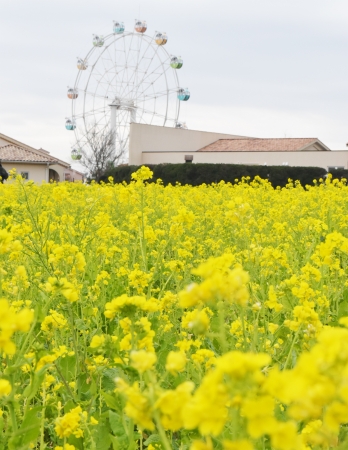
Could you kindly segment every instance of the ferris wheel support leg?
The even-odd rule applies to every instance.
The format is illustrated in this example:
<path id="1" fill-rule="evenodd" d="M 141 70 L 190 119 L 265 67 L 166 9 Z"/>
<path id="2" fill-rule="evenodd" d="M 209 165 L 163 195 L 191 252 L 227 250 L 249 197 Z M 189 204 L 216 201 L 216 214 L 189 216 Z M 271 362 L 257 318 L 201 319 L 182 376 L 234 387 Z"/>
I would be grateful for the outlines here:
<path id="1" fill-rule="evenodd" d="M 111 112 L 110 117 L 110 130 L 113 134 L 113 143 L 114 151 L 116 151 L 116 123 L 117 107 L 113 105 L 110 105 Z"/>
<path id="2" fill-rule="evenodd" d="M 130 108 L 130 113 L 131 123 L 135 123 L 136 121 L 136 108 Z"/>

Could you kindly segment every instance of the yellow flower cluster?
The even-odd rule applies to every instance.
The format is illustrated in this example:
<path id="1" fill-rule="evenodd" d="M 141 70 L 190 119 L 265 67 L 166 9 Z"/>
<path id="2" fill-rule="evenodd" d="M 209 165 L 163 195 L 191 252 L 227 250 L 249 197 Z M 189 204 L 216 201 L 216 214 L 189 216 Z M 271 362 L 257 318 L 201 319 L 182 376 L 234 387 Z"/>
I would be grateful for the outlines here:
<path id="1" fill-rule="evenodd" d="M 145 182 L 154 176 L 145 166 L 133 175 L 130 184 L 45 183 L 39 186 L 14 175 L 8 184 L 0 184 L 0 305 L 0 398 L 1 448 L 120 449 L 169 450 L 174 447 L 195 450 L 330 450 L 348 448 L 348 223 L 347 182 L 329 179 L 304 187 L 290 181 L 286 188 L 274 189 L 267 181 L 256 178 L 196 187 Z"/>
<path id="2" fill-rule="evenodd" d="M 6 299 L 0 299 L 0 350 L 9 355 L 13 355 L 16 350 L 16 346 L 12 339 L 13 335 L 16 331 L 20 331 L 24 332 L 28 331 L 33 320 L 34 316 L 34 312 L 25 307 L 18 312 L 16 312 L 15 308 L 11 307 L 9 303 Z"/>
<path id="3" fill-rule="evenodd" d="M 67 413 L 63 416 L 56 419 L 55 424 L 55 432 L 60 438 L 64 438 L 68 437 L 73 434 L 74 436 L 78 438 L 83 436 L 83 430 L 79 427 L 81 427 L 81 418 L 87 418 L 87 413 L 82 411 L 81 407 L 79 406 Z"/>

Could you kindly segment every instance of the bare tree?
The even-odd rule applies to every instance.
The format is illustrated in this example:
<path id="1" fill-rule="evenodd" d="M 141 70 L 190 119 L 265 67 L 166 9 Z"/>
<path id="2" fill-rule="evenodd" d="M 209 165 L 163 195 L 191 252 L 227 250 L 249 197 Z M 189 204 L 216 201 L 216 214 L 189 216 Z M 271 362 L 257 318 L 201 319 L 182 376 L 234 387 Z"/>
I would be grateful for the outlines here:
<path id="1" fill-rule="evenodd" d="M 114 130 L 107 128 L 99 130 L 96 125 L 91 125 L 88 130 L 86 135 L 88 143 L 86 147 L 81 149 L 81 153 L 82 157 L 80 162 L 89 172 L 91 177 L 95 179 L 98 182 L 107 169 L 116 165 L 121 159 L 124 154 L 124 148 L 116 148 L 116 134 Z"/>

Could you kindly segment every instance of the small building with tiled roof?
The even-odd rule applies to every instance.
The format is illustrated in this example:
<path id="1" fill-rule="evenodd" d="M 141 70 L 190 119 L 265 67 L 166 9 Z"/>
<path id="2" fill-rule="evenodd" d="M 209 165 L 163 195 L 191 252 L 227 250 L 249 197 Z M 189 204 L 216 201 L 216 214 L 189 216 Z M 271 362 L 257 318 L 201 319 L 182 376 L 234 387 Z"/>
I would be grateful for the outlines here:
<path id="1" fill-rule="evenodd" d="M 162 127 L 135 123 L 131 123 L 130 128 L 129 157 L 129 164 L 139 165 L 144 164 L 186 163 L 220 163 L 258 165 L 278 165 L 323 167 L 327 170 L 331 168 L 343 168 L 348 169 L 348 150 L 332 150 L 317 138 L 259 138 L 176 128 Z"/>
<path id="2" fill-rule="evenodd" d="M 47 182 L 51 180 L 56 181 L 74 181 L 83 180 L 84 174 L 71 168 L 70 164 L 55 157 L 51 156 L 49 152 L 43 149 L 35 149 L 14 139 L 0 133 L 0 160 L 3 167 L 8 171 L 14 169 L 26 179 L 29 179 L 39 183 L 43 181 Z"/>

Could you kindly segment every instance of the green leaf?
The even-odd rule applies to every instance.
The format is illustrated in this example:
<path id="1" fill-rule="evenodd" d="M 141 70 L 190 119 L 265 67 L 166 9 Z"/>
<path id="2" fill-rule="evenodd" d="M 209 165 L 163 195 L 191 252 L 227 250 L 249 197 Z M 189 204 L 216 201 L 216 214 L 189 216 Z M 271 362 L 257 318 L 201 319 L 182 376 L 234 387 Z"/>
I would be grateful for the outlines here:
<path id="1" fill-rule="evenodd" d="M 105 401 L 108 407 L 113 409 L 115 410 L 119 410 L 119 405 L 117 399 L 114 395 L 109 394 L 103 391 L 101 391 L 101 394 Z"/>
<path id="2" fill-rule="evenodd" d="M 70 445 L 74 445 L 75 449 L 80 450 L 84 450 L 84 443 L 82 438 L 77 438 L 73 435 L 72 435 L 68 438 L 68 442 Z"/>
<path id="3" fill-rule="evenodd" d="M 43 367 L 43 368 L 33 374 L 32 375 L 31 382 L 25 389 L 23 393 L 23 397 L 26 397 L 28 402 L 32 399 L 34 398 L 42 383 L 44 379 L 47 368 L 48 367 Z"/>
<path id="4" fill-rule="evenodd" d="M 120 415 L 110 410 L 109 411 L 109 421 L 111 429 L 114 435 L 119 436 L 125 435 L 125 431 L 124 427 L 122 423 L 122 419 Z"/>
<path id="5" fill-rule="evenodd" d="M 105 423 L 100 423 L 97 430 L 96 431 L 95 439 L 96 445 L 96 450 L 109 450 L 111 444 L 110 431 L 109 426 Z"/>
<path id="6" fill-rule="evenodd" d="M 115 388 L 115 381 L 114 381 L 117 376 L 119 376 L 119 370 L 115 368 L 110 368 L 103 371 L 102 382 L 102 388 L 104 391 L 108 391 L 116 389 Z"/>
<path id="7" fill-rule="evenodd" d="M 144 442 L 144 445 L 148 446 L 149 445 L 155 443 L 157 443 L 161 441 L 160 436 L 157 434 L 154 434 L 150 435 L 148 439 Z"/>
<path id="8" fill-rule="evenodd" d="M 14 373 L 18 372 L 18 370 L 23 364 L 21 361 L 20 364 L 12 365 L 13 366 L 9 366 L 3 371 L 4 375 L 8 376 L 13 374 Z"/>
<path id="9" fill-rule="evenodd" d="M 342 300 L 344 301 L 340 302 L 338 309 L 338 310 L 337 322 L 341 317 L 348 316 L 348 300 Z"/>
<path id="10" fill-rule="evenodd" d="M 72 409 L 76 407 L 76 405 L 73 400 L 68 400 L 64 405 L 64 412 L 65 414 L 69 412 Z"/>
<path id="11" fill-rule="evenodd" d="M 88 400 L 90 399 L 92 395 L 91 390 L 91 384 L 89 379 L 87 383 L 87 381 L 88 377 L 90 376 L 85 373 L 81 373 L 78 375 L 77 382 L 77 390 L 79 397 L 79 399 L 84 400 Z"/>
<path id="12" fill-rule="evenodd" d="M 40 432 L 41 419 L 38 417 L 38 413 L 42 410 L 39 406 L 32 409 L 27 412 L 21 425 L 20 429 L 12 433 L 12 436 L 9 442 L 9 450 L 27 450 L 30 443 L 36 441 Z"/>
<path id="13" fill-rule="evenodd" d="M 75 377 L 76 361 L 76 356 L 74 355 L 72 356 L 65 356 L 64 358 L 60 358 L 59 363 L 57 364 L 66 382 L 74 381 Z"/>
<path id="14" fill-rule="evenodd" d="M 111 435 L 108 437 L 110 437 L 113 447 L 114 450 L 126 450 L 128 447 L 128 439 L 126 435 L 120 438 L 121 437 L 116 437 Z"/>

